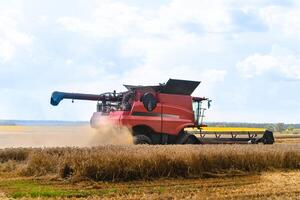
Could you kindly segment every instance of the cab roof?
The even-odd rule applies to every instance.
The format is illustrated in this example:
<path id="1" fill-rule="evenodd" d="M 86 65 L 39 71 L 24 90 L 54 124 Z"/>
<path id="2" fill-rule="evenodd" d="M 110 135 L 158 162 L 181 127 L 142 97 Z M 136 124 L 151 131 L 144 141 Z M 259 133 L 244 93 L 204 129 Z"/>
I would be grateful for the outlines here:
<path id="1" fill-rule="evenodd" d="M 156 92 L 158 92 L 168 94 L 187 95 L 191 95 L 201 82 L 199 81 L 182 80 L 178 79 L 169 79 L 166 84 L 161 84 L 153 86 L 143 86 L 137 85 L 139 86 L 133 85 L 123 85 L 129 90 L 133 90 L 150 88 Z"/>

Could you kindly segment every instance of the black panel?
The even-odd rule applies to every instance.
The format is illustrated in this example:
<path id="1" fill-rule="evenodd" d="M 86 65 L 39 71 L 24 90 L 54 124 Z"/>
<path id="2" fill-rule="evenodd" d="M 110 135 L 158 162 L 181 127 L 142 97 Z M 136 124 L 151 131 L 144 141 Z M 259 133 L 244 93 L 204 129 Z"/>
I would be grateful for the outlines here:
<path id="1" fill-rule="evenodd" d="M 129 90 L 134 90 L 138 89 L 148 91 L 146 90 L 151 89 L 155 91 L 156 92 L 160 92 L 170 94 L 189 95 L 191 95 L 196 88 L 197 88 L 200 83 L 199 81 L 180 80 L 178 79 L 169 79 L 167 83 L 166 84 L 162 84 L 155 86 L 141 86 L 127 85 L 123 85 Z"/>
<path id="2" fill-rule="evenodd" d="M 132 90 L 138 89 L 143 90 L 151 89 L 155 91 L 156 92 L 161 91 L 159 90 L 163 87 L 161 86 L 140 86 L 128 85 L 124 85 L 127 89 L 131 91 Z"/>
<path id="3" fill-rule="evenodd" d="M 165 86 L 164 87 L 162 91 L 162 93 L 172 94 L 187 95 L 191 95 L 198 86 L 201 83 L 197 81 L 179 80 L 177 79 L 169 79 Z"/>
<path id="4" fill-rule="evenodd" d="M 154 117 L 152 116 L 158 117 L 156 116 L 161 116 L 161 114 L 160 113 L 148 112 L 134 112 L 133 111 L 132 116 L 149 116 Z"/>

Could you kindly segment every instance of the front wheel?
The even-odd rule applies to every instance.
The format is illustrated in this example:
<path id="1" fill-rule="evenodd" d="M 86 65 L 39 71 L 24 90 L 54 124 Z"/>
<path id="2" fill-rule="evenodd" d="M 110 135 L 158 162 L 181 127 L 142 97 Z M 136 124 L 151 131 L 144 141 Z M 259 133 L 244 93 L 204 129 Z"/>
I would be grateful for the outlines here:
<path id="1" fill-rule="evenodd" d="M 133 140 L 134 144 L 152 144 L 152 142 L 150 138 L 148 136 L 144 135 L 137 135 L 135 136 L 134 136 Z"/>
<path id="2" fill-rule="evenodd" d="M 184 132 L 181 132 L 179 135 L 179 137 L 177 141 L 177 144 L 201 144 L 201 143 L 197 137 L 195 135 Z"/>
<path id="3" fill-rule="evenodd" d="M 200 144 L 200 142 L 195 135 L 190 134 L 187 139 L 184 143 L 185 144 Z"/>

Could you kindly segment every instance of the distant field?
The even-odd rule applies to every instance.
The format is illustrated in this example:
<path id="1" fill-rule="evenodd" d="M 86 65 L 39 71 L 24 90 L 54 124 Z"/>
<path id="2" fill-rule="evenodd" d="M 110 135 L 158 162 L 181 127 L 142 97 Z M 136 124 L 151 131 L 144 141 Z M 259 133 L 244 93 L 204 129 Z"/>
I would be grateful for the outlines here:
<path id="1" fill-rule="evenodd" d="M 288 134 L 280 133 L 276 133 L 274 134 L 275 138 L 275 142 L 278 143 L 293 144 L 300 144 L 300 134 Z"/>
<path id="2" fill-rule="evenodd" d="M 0 129 L 1 133 L 5 133 L 16 132 L 20 132 L 20 133 L 25 131 L 29 129 L 29 127 L 25 126 L 13 126 L 7 125 L 3 126 L 5 125 L 1 126 L 0 124 Z"/>
<path id="3" fill-rule="evenodd" d="M 100 145 L 105 144 L 128 144 L 132 143 L 130 134 L 127 132 L 122 132 L 122 134 L 118 134 L 115 130 L 110 131 L 110 130 L 100 133 L 93 129 L 88 125 L 69 125 L 43 126 L 0 126 L 0 148 L 19 147 L 61 147 L 70 146 L 87 147 Z M 274 133 L 275 137 L 276 143 L 285 143 L 300 144 L 300 134 L 290 134 Z"/>

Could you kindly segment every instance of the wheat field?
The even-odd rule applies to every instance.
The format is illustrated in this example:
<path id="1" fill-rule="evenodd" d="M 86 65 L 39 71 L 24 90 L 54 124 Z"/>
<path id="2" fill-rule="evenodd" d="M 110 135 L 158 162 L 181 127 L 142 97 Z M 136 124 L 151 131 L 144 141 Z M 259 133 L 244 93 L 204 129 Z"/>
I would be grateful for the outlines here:
<path id="1" fill-rule="evenodd" d="M 19 175 L 32 176 L 56 175 L 62 178 L 69 178 L 78 177 L 91 179 L 97 181 L 118 181 L 141 180 L 149 180 L 157 178 L 188 178 L 214 176 L 214 174 L 239 174 L 275 170 L 300 169 L 300 145 L 274 144 L 276 145 L 171 145 L 167 146 L 141 145 L 137 146 L 131 145 L 106 145 L 97 147 L 85 148 L 74 148 L 70 147 L 62 148 L 12 148 L 0 150 L 0 161 L 4 163 L 9 161 L 18 163 L 22 163 L 22 169 L 19 170 Z"/>

